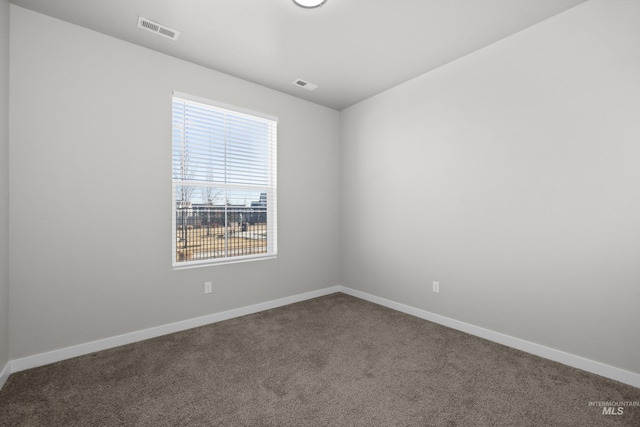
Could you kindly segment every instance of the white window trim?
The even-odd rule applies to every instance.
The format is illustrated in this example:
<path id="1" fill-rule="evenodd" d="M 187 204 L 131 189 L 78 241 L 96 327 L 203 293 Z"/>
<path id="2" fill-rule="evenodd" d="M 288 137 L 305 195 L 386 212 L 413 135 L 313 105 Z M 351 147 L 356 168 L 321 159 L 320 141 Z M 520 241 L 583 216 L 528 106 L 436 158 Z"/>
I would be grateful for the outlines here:
<path id="1" fill-rule="evenodd" d="M 234 256 L 224 258 L 186 261 L 177 262 L 176 228 L 176 205 L 175 194 L 177 185 L 191 184 L 203 187 L 203 181 L 176 181 L 172 178 L 172 189 L 171 193 L 172 201 L 172 219 L 171 223 L 172 231 L 172 268 L 176 270 L 237 263 L 259 260 L 273 259 L 277 257 L 278 250 L 277 241 L 277 137 L 276 142 L 271 150 L 269 184 L 266 190 L 268 205 L 267 215 L 268 219 L 267 237 L 269 252 L 262 254 Z M 206 99 L 176 91 L 172 91 L 172 99 L 177 98 L 230 111 L 253 118 L 259 118 L 275 122 L 277 127 L 278 117 Z M 251 186 L 238 184 L 237 188 L 246 188 Z M 264 186 L 255 186 L 256 189 L 265 190 Z M 237 187 L 232 184 L 224 184 L 229 188 Z M 173 129 L 173 113 L 171 121 Z M 173 161 L 172 163 L 172 175 L 173 177 Z"/>

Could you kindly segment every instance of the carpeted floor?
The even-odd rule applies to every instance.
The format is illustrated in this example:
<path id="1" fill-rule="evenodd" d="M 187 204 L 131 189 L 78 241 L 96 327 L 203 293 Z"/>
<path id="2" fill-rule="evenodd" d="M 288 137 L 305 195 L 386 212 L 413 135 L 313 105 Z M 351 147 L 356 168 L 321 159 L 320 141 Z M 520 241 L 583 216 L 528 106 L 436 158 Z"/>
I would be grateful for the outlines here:
<path id="1" fill-rule="evenodd" d="M 622 415 L 605 415 L 601 406 L 589 406 L 590 401 L 640 402 L 639 389 L 537 357 L 342 294 L 332 295 L 92 354 L 11 375 L 0 394 L 0 425 L 8 426 L 448 426 L 640 426 L 640 407 L 624 407 Z"/>

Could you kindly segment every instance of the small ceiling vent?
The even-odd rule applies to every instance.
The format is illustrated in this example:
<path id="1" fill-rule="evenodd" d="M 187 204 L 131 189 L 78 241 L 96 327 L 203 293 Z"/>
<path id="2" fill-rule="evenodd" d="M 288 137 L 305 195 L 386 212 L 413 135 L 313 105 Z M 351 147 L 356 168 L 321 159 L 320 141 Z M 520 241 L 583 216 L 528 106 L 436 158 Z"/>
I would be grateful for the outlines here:
<path id="1" fill-rule="evenodd" d="M 180 34 L 181 33 L 177 31 L 157 23 L 142 17 L 138 17 L 138 27 L 157 34 L 164 37 L 177 41 Z"/>
<path id="2" fill-rule="evenodd" d="M 318 85 L 311 83 L 301 79 L 297 79 L 292 83 L 295 85 L 301 87 L 310 91 L 312 91 L 318 88 Z"/>

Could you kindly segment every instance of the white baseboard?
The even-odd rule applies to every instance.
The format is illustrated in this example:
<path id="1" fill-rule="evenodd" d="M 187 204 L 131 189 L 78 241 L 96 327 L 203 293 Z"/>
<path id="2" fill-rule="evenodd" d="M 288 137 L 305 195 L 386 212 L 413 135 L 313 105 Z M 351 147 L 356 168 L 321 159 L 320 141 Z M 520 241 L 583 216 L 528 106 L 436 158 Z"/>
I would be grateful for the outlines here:
<path id="1" fill-rule="evenodd" d="M 517 338 L 453 319 L 342 286 L 334 286 L 323 289 L 274 300 L 187 320 L 151 328 L 61 349 L 9 361 L 0 373 L 0 390 L 11 373 L 12 373 L 115 347 L 197 327 L 271 309 L 339 292 L 430 321 L 551 360 L 640 388 L 640 374 L 635 373 Z"/>
<path id="2" fill-rule="evenodd" d="M 341 291 L 339 286 L 327 288 L 239 308 L 151 328 L 78 345 L 12 360 L 5 369 L 12 373 L 96 352 L 152 338 L 234 318 L 267 310 L 335 293 Z"/>
<path id="3" fill-rule="evenodd" d="M 5 366 L 0 372 L 0 391 L 8 379 L 8 378 L 11 373 L 11 361 L 7 362 Z"/>
<path id="4" fill-rule="evenodd" d="M 426 311 L 379 297 L 346 287 L 341 286 L 340 291 L 346 294 L 380 305 L 461 331 L 551 360 L 636 387 L 640 388 L 640 374 L 628 371 L 558 350 L 507 335 Z"/>

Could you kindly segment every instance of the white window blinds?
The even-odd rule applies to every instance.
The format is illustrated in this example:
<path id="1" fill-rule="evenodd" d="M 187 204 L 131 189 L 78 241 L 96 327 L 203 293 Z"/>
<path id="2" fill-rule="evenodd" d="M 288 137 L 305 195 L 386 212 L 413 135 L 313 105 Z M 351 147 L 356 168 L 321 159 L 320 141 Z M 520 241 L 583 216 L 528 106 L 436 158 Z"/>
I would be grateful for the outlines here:
<path id="1" fill-rule="evenodd" d="M 276 171 L 277 119 L 263 115 L 252 113 L 174 92 L 172 116 L 173 235 L 173 263 L 175 267 L 235 261 L 276 256 L 277 251 L 276 214 L 277 197 Z"/>

